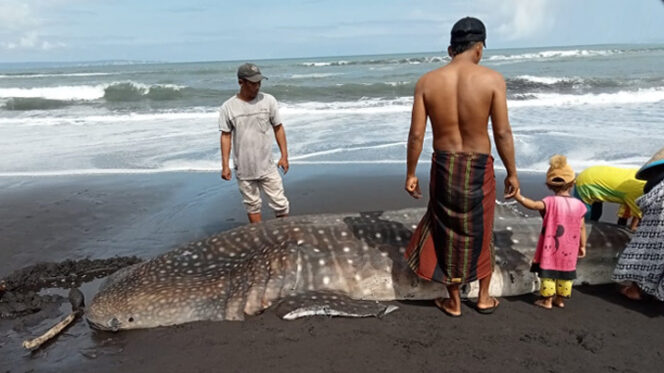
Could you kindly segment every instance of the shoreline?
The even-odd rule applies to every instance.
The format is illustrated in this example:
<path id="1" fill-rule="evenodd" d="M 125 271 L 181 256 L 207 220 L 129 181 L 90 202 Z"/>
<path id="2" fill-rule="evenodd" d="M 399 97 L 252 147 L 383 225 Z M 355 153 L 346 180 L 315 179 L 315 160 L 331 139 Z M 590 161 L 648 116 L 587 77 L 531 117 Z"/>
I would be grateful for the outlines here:
<path id="1" fill-rule="evenodd" d="M 55 176 L 28 178 L 0 177 L 0 248 L 0 278 L 14 270 L 39 262 L 55 262 L 66 259 L 103 258 L 114 256 L 153 256 L 188 242 L 245 224 L 247 219 L 235 181 L 222 181 L 218 172 L 173 172 L 175 173 Z M 428 165 L 422 165 L 417 172 L 424 196 L 418 200 L 412 198 L 404 190 L 405 168 L 390 164 L 380 165 L 371 164 L 348 167 L 343 165 L 299 165 L 292 168 L 284 178 L 284 186 L 291 203 L 291 215 L 387 210 L 417 207 L 425 207 L 428 200 Z M 537 177 L 538 173 L 524 172 L 520 174 L 524 190 L 531 190 L 532 198 L 539 198 L 547 194 Z M 497 171 L 498 196 L 502 195 L 503 172 Z M 264 200 L 262 218 L 270 220 L 273 216 Z M 610 206 L 603 215 L 610 215 Z"/>

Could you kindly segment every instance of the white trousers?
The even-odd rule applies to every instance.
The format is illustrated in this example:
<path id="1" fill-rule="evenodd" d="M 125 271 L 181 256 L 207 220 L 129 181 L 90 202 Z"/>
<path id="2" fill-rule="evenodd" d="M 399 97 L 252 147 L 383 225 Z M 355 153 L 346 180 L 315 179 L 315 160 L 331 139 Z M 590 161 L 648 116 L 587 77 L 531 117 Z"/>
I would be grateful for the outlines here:
<path id="1" fill-rule="evenodd" d="M 237 180 L 238 186 L 243 199 L 243 203 L 247 212 L 251 214 L 260 213 L 262 204 L 261 195 L 261 191 L 266 195 L 270 208 L 274 210 L 276 217 L 289 214 L 289 202 L 285 195 L 281 176 L 276 168 L 273 172 L 259 179 L 245 180 Z"/>

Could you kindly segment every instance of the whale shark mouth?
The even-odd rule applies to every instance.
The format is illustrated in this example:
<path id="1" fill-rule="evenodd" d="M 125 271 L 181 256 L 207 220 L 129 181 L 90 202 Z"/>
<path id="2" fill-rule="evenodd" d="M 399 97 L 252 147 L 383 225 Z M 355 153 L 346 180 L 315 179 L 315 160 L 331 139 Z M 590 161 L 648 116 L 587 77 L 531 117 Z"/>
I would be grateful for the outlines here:
<path id="1" fill-rule="evenodd" d="M 115 318 L 114 318 L 109 321 L 109 325 L 105 325 L 91 320 L 87 317 L 85 318 L 88 324 L 91 328 L 103 331 L 107 331 L 116 332 L 120 330 L 120 325 L 119 321 Z"/>

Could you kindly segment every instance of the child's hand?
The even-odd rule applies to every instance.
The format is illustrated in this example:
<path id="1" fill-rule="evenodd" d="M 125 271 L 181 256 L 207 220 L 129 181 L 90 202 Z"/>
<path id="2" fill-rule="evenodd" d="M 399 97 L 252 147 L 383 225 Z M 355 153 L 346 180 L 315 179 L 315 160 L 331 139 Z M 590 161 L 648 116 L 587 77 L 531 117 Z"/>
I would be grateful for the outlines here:
<path id="1" fill-rule="evenodd" d="M 579 255 L 578 257 L 580 258 L 584 258 L 586 255 L 586 247 L 584 246 L 580 246 L 579 251 Z"/>

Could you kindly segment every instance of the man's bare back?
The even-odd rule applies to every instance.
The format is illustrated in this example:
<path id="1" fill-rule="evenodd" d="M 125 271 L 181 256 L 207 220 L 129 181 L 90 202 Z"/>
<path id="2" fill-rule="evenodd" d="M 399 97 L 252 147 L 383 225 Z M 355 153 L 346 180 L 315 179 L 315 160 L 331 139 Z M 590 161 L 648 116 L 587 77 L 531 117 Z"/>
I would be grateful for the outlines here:
<path id="1" fill-rule="evenodd" d="M 422 147 L 428 117 L 432 124 L 434 150 L 442 151 L 491 154 L 491 146 L 488 130 L 488 121 L 491 117 L 493 134 L 499 154 L 507 171 L 505 198 L 511 198 L 519 187 L 516 175 L 512 134 L 507 115 L 506 86 L 503 78 L 498 72 L 477 64 L 482 56 L 482 44 L 478 43 L 472 48 L 454 56 L 451 62 L 447 65 L 423 75 L 416 84 L 408 145 L 408 166 L 406 190 L 417 199 L 421 195 L 415 171 Z"/>
<path id="2" fill-rule="evenodd" d="M 418 84 L 418 90 L 424 105 L 426 112 L 431 120 L 434 139 L 433 145 L 435 150 L 462 152 L 490 153 L 491 145 L 487 130 L 493 95 L 499 94 L 501 80 L 499 75 L 493 71 L 484 67 L 470 63 L 457 62 L 447 65 L 424 75 Z"/>

